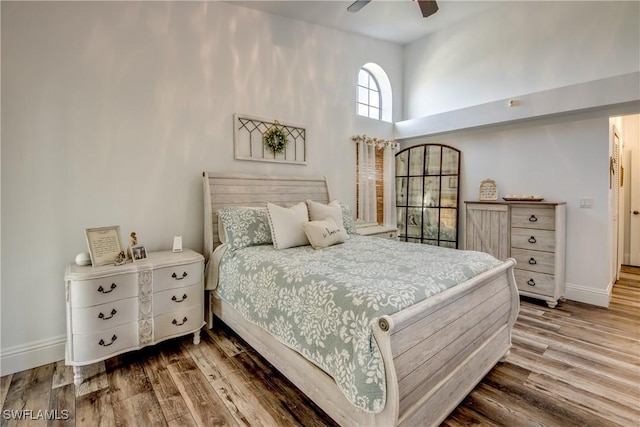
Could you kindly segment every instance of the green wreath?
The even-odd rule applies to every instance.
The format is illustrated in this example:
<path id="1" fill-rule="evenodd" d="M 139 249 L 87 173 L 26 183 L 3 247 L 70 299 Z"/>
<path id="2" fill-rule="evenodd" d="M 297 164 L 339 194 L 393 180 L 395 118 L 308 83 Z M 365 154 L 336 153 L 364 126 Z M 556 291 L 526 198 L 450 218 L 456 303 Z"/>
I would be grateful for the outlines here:
<path id="1" fill-rule="evenodd" d="M 284 152 L 289 142 L 285 133 L 283 129 L 279 127 L 277 121 L 276 124 L 263 133 L 263 141 L 266 148 L 275 154 L 279 154 Z"/>

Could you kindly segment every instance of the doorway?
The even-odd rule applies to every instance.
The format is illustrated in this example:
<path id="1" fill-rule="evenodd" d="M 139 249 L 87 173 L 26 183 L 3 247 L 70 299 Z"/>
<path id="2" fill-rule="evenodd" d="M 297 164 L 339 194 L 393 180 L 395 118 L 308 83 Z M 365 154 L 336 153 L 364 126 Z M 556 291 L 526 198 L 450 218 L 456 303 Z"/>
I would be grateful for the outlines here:
<path id="1" fill-rule="evenodd" d="M 613 215 L 617 232 L 614 247 L 615 269 L 615 276 L 618 276 L 621 265 L 640 266 L 640 114 L 615 117 L 611 118 L 612 139 L 611 143 L 613 155 L 615 151 L 615 144 L 619 141 L 619 162 L 617 168 L 618 177 L 613 181 L 617 181 L 619 193 L 616 207 L 618 214 Z"/>

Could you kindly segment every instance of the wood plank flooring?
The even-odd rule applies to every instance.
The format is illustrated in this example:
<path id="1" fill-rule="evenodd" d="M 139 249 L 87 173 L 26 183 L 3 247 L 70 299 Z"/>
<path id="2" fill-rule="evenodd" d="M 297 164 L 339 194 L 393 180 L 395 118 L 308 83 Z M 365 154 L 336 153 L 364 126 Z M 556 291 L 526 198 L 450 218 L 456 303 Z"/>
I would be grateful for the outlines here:
<path id="1" fill-rule="evenodd" d="M 247 345 L 225 327 L 204 332 L 201 344 L 194 347 L 189 336 L 114 358 L 92 366 L 87 379 L 80 387 L 74 387 L 72 370 L 63 361 L 2 377 L 0 384 L 0 425 L 5 426 L 265 426 L 335 426 L 334 422 Z M 507 361 L 497 365 L 444 422 L 442 426 L 640 426 L 640 268 L 624 267 L 619 282 L 615 285 L 610 307 L 606 309 L 564 300 L 554 310 L 535 300 L 523 299 L 520 314 L 513 333 L 513 349 Z M 15 419 L 19 410 L 26 419 Z"/>

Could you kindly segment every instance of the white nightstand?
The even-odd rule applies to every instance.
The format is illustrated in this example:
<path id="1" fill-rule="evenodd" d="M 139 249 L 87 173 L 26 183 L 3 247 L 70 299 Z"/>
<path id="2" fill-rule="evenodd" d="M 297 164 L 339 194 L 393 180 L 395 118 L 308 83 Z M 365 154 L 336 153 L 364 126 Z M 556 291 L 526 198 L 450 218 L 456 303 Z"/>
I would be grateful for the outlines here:
<path id="1" fill-rule="evenodd" d="M 73 263 L 67 267 L 65 278 L 67 316 L 67 337 L 65 363 L 74 367 L 74 382 L 77 386 L 83 381 L 82 367 L 122 353 L 155 344 L 161 341 L 190 333 L 194 333 L 193 344 L 200 343 L 200 330 L 204 323 L 204 258 L 194 251 L 186 250 L 179 253 L 168 251 L 148 253 L 148 258 L 120 266 L 79 266 Z"/>
<path id="2" fill-rule="evenodd" d="M 395 240 L 399 239 L 398 238 L 398 229 L 395 227 L 389 227 L 377 224 L 378 223 L 357 223 L 356 228 L 359 234 L 361 235 L 379 237 Z"/>

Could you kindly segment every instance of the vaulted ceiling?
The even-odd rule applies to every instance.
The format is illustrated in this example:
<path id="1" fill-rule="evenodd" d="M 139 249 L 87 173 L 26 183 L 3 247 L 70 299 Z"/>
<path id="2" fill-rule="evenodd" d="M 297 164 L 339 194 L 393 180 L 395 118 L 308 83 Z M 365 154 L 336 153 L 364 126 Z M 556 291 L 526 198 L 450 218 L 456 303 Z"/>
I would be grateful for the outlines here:
<path id="1" fill-rule="evenodd" d="M 418 2 L 410 0 L 373 0 L 356 13 L 348 12 L 347 7 L 355 0 L 327 0 L 323 1 L 309 0 L 265 1 L 234 1 L 233 4 L 299 20 L 360 34 L 400 44 L 406 44 L 423 37 L 435 31 L 481 14 L 492 8 L 509 2 L 476 0 L 438 0 L 439 10 L 434 15 L 423 19 Z"/>

